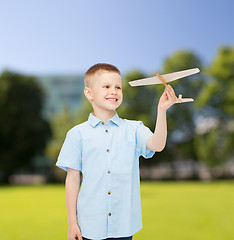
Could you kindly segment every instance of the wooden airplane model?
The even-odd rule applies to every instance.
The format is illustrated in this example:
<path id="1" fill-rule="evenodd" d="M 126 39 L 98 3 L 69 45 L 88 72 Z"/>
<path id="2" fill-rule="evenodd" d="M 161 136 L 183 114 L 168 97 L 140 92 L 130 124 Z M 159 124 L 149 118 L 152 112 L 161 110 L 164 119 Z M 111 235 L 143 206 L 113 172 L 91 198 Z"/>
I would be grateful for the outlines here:
<path id="1" fill-rule="evenodd" d="M 146 78 L 133 81 L 130 81 L 129 83 L 132 87 L 136 86 L 140 86 L 157 84 L 161 84 L 163 83 L 166 87 L 166 83 L 182 78 L 188 76 L 189 76 L 197 73 L 201 71 L 197 68 L 192 68 L 194 69 L 190 69 L 182 71 L 172 73 L 161 75 L 159 75 L 154 69 L 154 71 L 156 75 L 155 77 Z M 191 102 L 195 100 L 191 98 L 182 98 L 182 96 L 180 93 L 179 97 L 176 102 L 177 103 Z"/>

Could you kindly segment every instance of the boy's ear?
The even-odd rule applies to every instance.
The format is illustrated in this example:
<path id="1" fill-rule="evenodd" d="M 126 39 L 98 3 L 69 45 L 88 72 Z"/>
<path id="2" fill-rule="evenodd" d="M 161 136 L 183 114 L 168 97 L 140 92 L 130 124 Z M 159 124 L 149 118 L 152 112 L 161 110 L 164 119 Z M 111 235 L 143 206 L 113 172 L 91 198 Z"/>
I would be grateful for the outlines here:
<path id="1" fill-rule="evenodd" d="M 91 102 L 92 98 L 93 100 L 92 93 L 92 92 L 90 88 L 86 87 L 84 89 L 84 93 L 87 99 Z"/>

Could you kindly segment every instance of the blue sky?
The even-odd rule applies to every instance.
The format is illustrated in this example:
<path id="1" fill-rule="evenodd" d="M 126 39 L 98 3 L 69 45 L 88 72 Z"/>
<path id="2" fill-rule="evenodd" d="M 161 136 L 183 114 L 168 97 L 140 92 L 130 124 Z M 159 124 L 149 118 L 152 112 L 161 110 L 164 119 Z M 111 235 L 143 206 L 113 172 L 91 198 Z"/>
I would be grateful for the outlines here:
<path id="1" fill-rule="evenodd" d="M 153 69 L 161 69 L 165 58 L 182 49 L 191 50 L 198 54 L 204 63 L 208 64 L 217 53 L 219 47 L 223 45 L 234 46 L 234 32 L 233 28 L 234 18 L 234 0 L 215 0 L 198 1 L 180 0 L 175 1 L 169 0 L 89 0 L 81 1 L 75 0 L 0 0 L 0 27 L 1 31 L 0 44 L 0 71 L 7 69 L 27 74 L 74 74 L 83 73 L 92 65 L 98 62 L 107 62 L 115 65 L 124 73 L 136 68 L 148 74 L 153 73 Z"/>

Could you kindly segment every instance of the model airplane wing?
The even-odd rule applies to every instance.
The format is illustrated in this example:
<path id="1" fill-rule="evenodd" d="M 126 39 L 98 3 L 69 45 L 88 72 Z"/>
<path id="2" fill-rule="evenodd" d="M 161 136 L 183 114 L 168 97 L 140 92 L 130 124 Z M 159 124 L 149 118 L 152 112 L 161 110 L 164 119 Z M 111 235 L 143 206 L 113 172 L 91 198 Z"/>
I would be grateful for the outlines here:
<path id="1" fill-rule="evenodd" d="M 171 73 L 163 75 L 161 75 L 159 76 L 165 80 L 165 82 L 169 82 L 185 77 L 195 74 L 201 71 L 197 68 L 192 68 L 194 69 L 190 69 L 182 71 Z M 135 86 L 153 85 L 154 84 L 160 84 L 164 83 L 158 78 L 160 77 L 156 76 L 154 77 L 146 78 L 138 80 L 130 81 L 129 83 L 132 87 Z"/>
<path id="2" fill-rule="evenodd" d="M 188 102 L 192 102 L 195 100 L 192 98 L 182 98 L 182 96 L 180 93 L 179 98 L 176 99 L 178 100 L 174 103 L 183 103 Z"/>
<path id="3" fill-rule="evenodd" d="M 192 102 L 195 100 L 191 98 L 182 98 L 180 102 L 180 100 L 178 100 L 174 103 L 179 103 Z"/>

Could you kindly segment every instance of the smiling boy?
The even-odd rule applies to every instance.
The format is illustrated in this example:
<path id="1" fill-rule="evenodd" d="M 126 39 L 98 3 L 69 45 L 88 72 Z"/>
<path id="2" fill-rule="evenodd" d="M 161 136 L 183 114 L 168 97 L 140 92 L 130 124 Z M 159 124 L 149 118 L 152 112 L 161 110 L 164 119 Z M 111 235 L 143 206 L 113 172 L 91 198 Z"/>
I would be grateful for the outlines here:
<path id="1" fill-rule="evenodd" d="M 116 110 L 122 102 L 123 97 L 120 71 L 114 66 L 110 64 L 100 63 L 89 68 L 85 75 L 85 86 L 84 93 L 86 97 L 92 105 L 93 111 L 89 116 L 87 121 L 77 125 L 68 131 L 57 161 L 56 166 L 68 172 L 67 173 L 65 184 L 66 199 L 68 222 L 68 240 L 78 239 L 81 240 L 97 240 L 106 239 L 131 240 L 134 234 L 142 229 L 142 221 L 140 191 L 139 160 L 139 156 L 146 158 L 151 158 L 155 152 L 162 151 L 165 146 L 167 133 L 166 110 L 177 101 L 173 88 L 167 85 L 159 101 L 158 107 L 156 124 L 154 133 L 140 121 L 123 119 L 118 116 Z M 80 172 L 82 172 L 83 179 L 79 193 L 80 177 Z"/>

